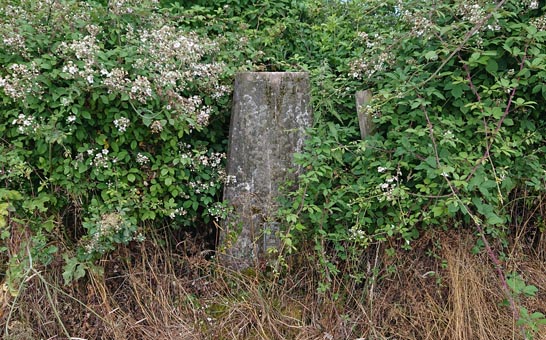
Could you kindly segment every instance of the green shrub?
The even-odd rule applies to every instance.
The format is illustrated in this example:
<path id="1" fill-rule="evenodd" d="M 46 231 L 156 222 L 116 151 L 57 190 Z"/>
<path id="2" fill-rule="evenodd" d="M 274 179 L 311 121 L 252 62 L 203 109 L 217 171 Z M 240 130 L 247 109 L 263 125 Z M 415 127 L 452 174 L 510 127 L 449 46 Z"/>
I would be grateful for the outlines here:
<path id="1" fill-rule="evenodd" d="M 543 9 L 537 1 L 503 1 L 498 4 L 485 1 L 430 2 L 426 1 L 354 1 L 344 4 L 348 10 L 331 14 L 340 25 L 337 31 L 352 30 L 355 37 L 352 49 L 342 60 L 353 59 L 344 65 L 337 65 L 337 71 L 347 71 L 343 74 L 322 75 L 327 87 L 336 81 L 346 89 L 371 89 L 375 96 L 365 110 L 374 117 L 376 134 L 361 142 L 356 132 L 356 111 L 343 109 L 350 106 L 342 95 L 315 98 L 318 122 L 310 137 L 306 151 L 298 159 L 299 164 L 309 170 L 301 177 L 300 187 L 284 213 L 292 242 L 313 237 L 320 247 L 331 244 L 331 263 L 346 258 L 353 249 L 389 239 L 402 239 L 407 247 L 427 228 L 454 228 L 466 226 L 505 242 L 511 223 L 517 223 L 511 209 L 520 199 L 513 194 L 523 187 L 530 197 L 526 203 L 536 207 L 545 193 L 545 116 L 541 108 L 545 105 L 544 66 L 546 29 Z M 320 101 L 340 104 L 330 109 Z M 337 119 L 329 112 L 337 112 Z"/>
<path id="2" fill-rule="evenodd" d="M 160 226 L 165 222 L 175 227 L 199 225 L 222 215 L 224 210 L 219 200 L 224 174 L 223 166 L 225 142 L 227 94 L 231 89 L 222 81 L 225 65 L 213 59 L 220 47 L 218 43 L 186 28 L 181 19 L 160 8 L 155 1 L 112 1 L 105 5 L 93 2 L 12 0 L 3 2 L 0 14 L 0 135 L 0 179 L 7 190 L 0 194 L 2 238 L 7 240 L 10 230 L 29 225 L 32 236 L 29 246 L 38 254 L 44 254 L 43 249 L 57 234 L 76 243 L 79 261 L 92 260 L 119 244 L 142 239 L 145 225 Z M 71 253 L 76 249 L 67 245 Z"/>

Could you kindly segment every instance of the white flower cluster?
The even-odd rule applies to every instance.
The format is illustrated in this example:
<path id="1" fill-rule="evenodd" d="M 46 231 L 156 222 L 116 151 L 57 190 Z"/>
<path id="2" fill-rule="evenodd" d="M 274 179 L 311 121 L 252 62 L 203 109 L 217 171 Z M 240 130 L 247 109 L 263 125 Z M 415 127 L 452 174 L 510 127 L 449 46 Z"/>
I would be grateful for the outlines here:
<path id="1" fill-rule="evenodd" d="M 35 117 L 33 116 L 28 116 L 24 114 L 19 114 L 17 118 L 12 121 L 12 125 L 18 125 L 18 132 L 22 134 L 27 134 L 27 135 L 31 134 L 36 133 L 39 127 L 39 125 L 36 121 Z"/>
<path id="2" fill-rule="evenodd" d="M 96 149 L 90 149 L 88 150 L 87 151 L 87 155 L 92 158 L 90 165 L 97 168 L 102 168 L 106 169 L 109 168 L 111 163 L 116 163 L 116 159 L 114 157 L 113 159 L 109 157 L 109 150 L 107 149 L 98 150 Z M 82 160 L 83 156 L 83 155 L 79 157 L 77 158 Z"/>
<path id="3" fill-rule="evenodd" d="M 143 153 L 138 153 L 136 158 L 136 162 L 141 165 L 145 165 L 149 163 L 150 162 L 149 158 L 145 155 L 141 154 Z"/>
<path id="4" fill-rule="evenodd" d="M 15 51 L 20 52 L 25 52 L 24 55 L 26 55 L 26 53 L 25 38 L 20 34 L 12 30 L 11 32 L 4 34 L 2 34 L 2 41 L 5 46 L 11 50 L 15 52 Z"/>
<path id="5" fill-rule="evenodd" d="M 211 110 L 210 107 L 204 107 L 204 108 L 200 110 L 198 115 L 197 116 L 197 124 L 201 126 L 205 126 L 208 125 Z"/>
<path id="6" fill-rule="evenodd" d="M 2 14 L 2 20 L 0 20 L 0 41 L 4 43 L 7 50 L 13 53 L 28 57 L 25 38 L 20 33 L 21 23 L 33 25 L 33 29 L 38 33 L 51 34 L 55 28 L 66 27 L 67 24 L 72 24 L 78 21 L 89 21 L 91 11 L 90 5 L 84 2 L 71 2 L 69 4 L 65 1 L 41 0 L 22 0 L 10 3 L 17 3 L 17 5 L 7 4 L 11 1 L 3 1 L 1 6 Z M 43 18 L 44 13 L 51 13 L 47 21 Z"/>
<path id="7" fill-rule="evenodd" d="M 100 73 L 103 77 L 103 83 L 107 88 L 109 93 L 115 92 L 128 95 L 130 99 L 138 101 L 144 105 L 156 94 L 162 97 L 166 102 L 165 109 L 175 111 L 182 115 L 193 117 L 196 125 L 200 127 L 208 125 L 211 113 L 211 108 L 202 104 L 203 100 L 198 96 L 187 97 L 182 94 L 187 86 L 187 82 L 200 77 L 207 80 L 203 83 L 210 85 L 208 90 L 213 98 L 218 98 L 230 91 L 229 87 L 218 84 L 217 76 L 220 72 L 220 64 L 200 64 L 196 63 L 187 65 L 188 71 L 180 72 L 180 66 L 175 62 L 179 52 L 172 56 L 173 60 L 165 59 L 170 54 L 165 51 L 161 56 L 163 63 L 159 63 L 157 55 L 161 52 L 152 52 L 149 56 L 143 52 L 150 53 L 151 46 L 140 52 L 144 53 L 135 66 L 141 69 L 146 69 L 151 73 L 147 76 L 138 75 L 133 81 L 129 77 L 128 72 L 120 68 L 115 68 L 111 70 L 101 69 Z M 163 127 L 160 122 L 155 122 L 151 127 L 152 133 L 158 133 L 162 131 Z M 157 41 L 160 37 L 153 35 L 153 40 L 144 33 L 144 41 Z M 191 129 L 197 127 L 192 125 Z M 178 46 L 179 42 L 173 45 Z M 197 45 L 197 42 L 190 45 Z"/>
<path id="8" fill-rule="evenodd" d="M 101 53 L 103 44 L 99 39 L 102 28 L 96 25 L 87 25 L 82 32 L 75 31 L 72 39 L 60 43 L 53 51 L 62 63 L 60 67 L 63 78 L 81 81 L 84 86 L 104 86 L 108 92 L 120 95 L 143 104 L 149 104 L 152 97 L 160 99 L 165 109 L 175 114 L 175 118 L 184 125 L 190 120 L 190 130 L 208 125 L 213 113 L 211 107 L 204 105 L 201 96 L 188 96 L 189 89 L 208 94 L 217 100 L 232 89 L 219 83 L 219 76 L 225 67 L 223 63 L 201 61 L 205 55 L 218 49 L 217 43 L 202 37 L 193 32 L 182 32 L 179 28 L 169 24 L 167 19 L 157 12 L 152 12 L 151 17 L 144 19 L 146 28 L 139 28 L 130 24 L 120 27 L 126 30 L 126 45 L 136 47 L 131 56 L 132 63 L 127 65 L 123 59 L 119 66 L 113 67 L 102 63 L 97 56 Z M 64 1 L 40 0 L 21 0 L 19 6 L 8 5 L 3 8 L 5 21 L 0 24 L 0 43 L 17 54 L 22 55 L 25 42 L 23 35 L 12 27 L 18 27 L 21 21 L 36 23 L 35 29 L 40 32 L 63 27 L 83 19 L 89 23 L 93 11 L 90 5 L 83 3 L 68 3 Z M 16 100 L 24 99 L 31 92 L 40 93 L 41 89 L 35 80 L 39 75 L 39 67 L 33 64 L 14 64 L 7 67 L 8 73 L 0 78 L 0 87 L 10 97 Z M 108 2 L 109 9 L 113 14 L 128 15 L 136 7 L 156 8 L 159 0 L 114 0 Z M 51 27 L 41 27 L 43 20 L 38 16 L 44 13 L 51 13 L 48 23 Z M 151 129 L 153 133 L 160 133 L 164 127 L 159 121 L 152 124 Z M 137 75 L 132 70 L 139 70 Z"/>
<path id="9" fill-rule="evenodd" d="M 355 226 L 349 229 L 350 236 L 350 239 L 355 242 L 364 246 L 368 245 L 369 244 L 371 240 L 369 235 L 363 230 Z"/>
<path id="10" fill-rule="evenodd" d="M 180 150 L 180 164 L 186 165 L 192 172 L 197 173 L 202 172 L 204 167 L 208 170 L 212 170 L 212 178 L 208 181 L 197 180 L 189 182 L 189 187 L 197 194 L 203 193 L 214 187 L 219 183 L 225 180 L 226 177 L 225 170 L 222 166 L 222 162 L 226 157 L 226 153 L 212 153 L 208 154 L 205 150 L 191 150 L 192 146 L 184 143 L 179 144 Z"/>
<path id="11" fill-rule="evenodd" d="M 227 215 L 228 210 L 222 203 L 218 202 L 212 206 L 207 209 L 209 215 L 214 217 L 215 221 L 217 221 L 217 222 L 223 217 Z"/>
<path id="12" fill-rule="evenodd" d="M 463 21 L 466 21 L 473 25 L 476 25 L 482 22 L 482 20 L 486 17 L 487 13 L 487 5 L 493 4 L 489 1 L 479 0 L 473 0 L 469 1 L 461 1 L 457 9 L 457 13 Z M 501 29 L 499 24 L 496 20 L 495 22 L 484 25 L 479 29 L 482 31 L 488 30 L 493 31 L 497 31 Z M 479 38 L 477 42 L 476 42 L 478 46 L 481 46 L 481 38 Z"/>
<path id="13" fill-rule="evenodd" d="M 209 156 L 205 155 L 200 155 L 198 158 L 198 162 L 203 166 L 207 167 L 216 168 L 220 166 L 222 161 L 222 160 L 226 158 L 226 154 L 224 153 L 213 153 Z"/>
<path id="14" fill-rule="evenodd" d="M 522 0 L 522 2 L 527 8 L 531 10 L 535 10 L 539 8 L 540 6 L 539 1 L 537 0 Z"/>
<path id="15" fill-rule="evenodd" d="M 423 38 L 427 40 L 431 37 L 431 31 L 433 24 L 431 20 L 425 16 L 427 13 L 426 11 L 422 11 L 416 10 L 414 6 L 408 6 L 407 2 L 399 0 L 395 6 L 397 15 L 412 28 L 410 34 L 415 37 Z"/>
<path id="16" fill-rule="evenodd" d="M 113 68 L 110 72 L 104 68 L 100 70 L 100 74 L 104 77 L 103 81 L 103 85 L 108 89 L 108 93 L 117 92 L 123 93 L 127 91 L 126 90 L 130 81 L 128 78 L 128 73 L 124 69 L 118 68 Z"/>
<path id="17" fill-rule="evenodd" d="M 463 20 L 467 21 L 473 25 L 475 25 L 482 21 L 486 15 L 484 5 L 475 0 L 471 1 L 461 1 L 457 10 L 458 15 L 462 17 Z"/>
<path id="18" fill-rule="evenodd" d="M 540 31 L 546 31 L 546 16 L 542 15 L 544 16 L 537 17 L 531 20 L 530 23 L 530 24 L 534 26 Z"/>
<path id="19" fill-rule="evenodd" d="M 77 74 L 79 70 L 79 69 L 71 60 L 69 61 L 68 61 L 66 65 L 62 67 L 62 72 L 67 73 L 68 73 L 73 76 Z"/>
<path id="20" fill-rule="evenodd" d="M 379 187 L 384 194 L 377 199 L 381 202 L 385 200 L 392 201 L 394 197 L 394 191 L 400 181 L 401 171 L 397 169 L 397 173 L 395 176 L 387 177 L 385 180 L 385 182 L 380 184 Z M 384 167 L 378 167 L 377 169 L 379 173 L 383 173 L 388 169 Z"/>
<path id="21" fill-rule="evenodd" d="M 129 97 L 134 100 L 138 100 L 140 102 L 144 104 L 153 96 L 152 85 L 148 78 L 140 75 L 137 75 L 136 79 L 131 83 L 130 88 Z"/>
<path id="22" fill-rule="evenodd" d="M 39 75 L 36 64 L 33 62 L 29 64 L 12 64 L 7 67 L 9 74 L 4 78 L 0 76 L 0 88 L 3 88 L 5 94 L 15 100 L 24 99 L 29 94 L 34 92 L 39 93 L 41 89 L 40 85 L 35 82 L 35 80 Z"/>
<path id="23" fill-rule="evenodd" d="M 216 84 L 214 86 L 214 91 L 211 96 L 213 99 L 217 99 L 227 94 L 231 91 L 231 88 L 229 86 Z"/>
<path id="24" fill-rule="evenodd" d="M 100 49 L 96 39 L 96 36 L 100 31 L 98 27 L 93 25 L 88 25 L 87 30 L 90 34 L 85 36 L 79 40 L 75 40 L 69 43 L 63 42 L 58 46 L 57 51 L 58 54 L 67 60 L 61 71 L 66 73 L 73 79 L 80 77 L 86 80 L 89 85 L 94 84 L 95 67 L 97 63 L 96 56 Z M 76 60 L 71 60 L 72 56 L 76 58 Z"/>
<path id="25" fill-rule="evenodd" d="M 159 0 L 115 0 L 111 1 L 108 1 L 109 10 L 113 13 L 117 15 L 129 14 L 133 13 L 133 7 L 137 4 L 142 7 L 143 5 L 147 5 L 155 8 L 158 3 L 159 5 Z"/>
<path id="26" fill-rule="evenodd" d="M 412 26 L 412 34 L 417 37 L 422 37 L 429 38 L 431 37 L 430 33 L 433 26 L 433 23 L 429 19 L 418 14 L 406 12 L 404 16 Z"/>
<path id="27" fill-rule="evenodd" d="M 156 67 L 161 72 L 172 71 L 177 69 L 170 67 L 175 61 L 180 61 L 189 65 L 196 63 L 203 57 L 207 50 L 208 46 L 201 41 L 195 33 L 181 34 L 174 26 L 164 25 L 158 29 L 150 30 L 139 30 L 138 34 L 140 41 L 139 53 L 152 59 L 152 66 Z"/>
<path id="28" fill-rule="evenodd" d="M 375 48 L 377 44 L 376 42 L 379 37 L 379 33 L 375 33 L 372 37 L 366 32 L 358 32 L 357 34 L 357 38 L 366 45 L 367 49 L 371 49 Z"/>
<path id="29" fill-rule="evenodd" d="M 95 251 L 100 248 L 101 241 L 104 237 L 108 237 L 115 234 L 121 230 L 123 225 L 123 220 L 122 215 L 116 212 L 101 215 L 100 221 L 98 221 L 96 225 L 97 227 L 94 233 L 92 234 L 91 239 L 85 246 L 85 250 L 89 253 Z"/>
<path id="30" fill-rule="evenodd" d="M 194 190 L 196 194 L 206 193 L 209 189 L 214 187 L 217 185 L 212 181 L 208 182 L 204 182 L 200 180 L 196 180 L 198 181 L 190 181 L 189 183 L 189 187 Z"/>
<path id="31" fill-rule="evenodd" d="M 178 100 L 178 104 L 184 103 L 179 107 L 183 113 L 191 117 L 195 117 L 196 122 L 197 126 L 204 126 L 208 125 L 209 120 L 211 112 L 211 108 L 203 105 L 201 97 L 194 96 L 186 98 L 179 96 Z M 191 128 L 196 127 L 192 125 Z"/>
<path id="32" fill-rule="evenodd" d="M 180 207 L 181 208 L 174 209 L 169 215 L 170 218 L 173 219 L 177 216 L 184 216 L 188 213 L 187 212 L 184 208 Z"/>
<path id="33" fill-rule="evenodd" d="M 394 59 L 393 56 L 386 52 L 382 52 L 376 59 L 369 60 L 369 58 L 367 57 L 356 59 L 349 64 L 351 71 L 349 75 L 357 79 L 363 79 L 370 78 L 376 74 L 386 70 L 388 66 L 392 63 Z"/>
<path id="34" fill-rule="evenodd" d="M 211 94 L 213 98 L 218 98 L 229 92 L 229 87 L 220 85 L 218 77 L 225 65 L 219 63 L 206 63 L 200 62 L 204 55 L 210 51 L 214 51 L 217 47 L 214 42 L 199 37 L 193 32 L 182 33 L 174 27 L 169 25 L 163 25 L 156 29 L 145 29 L 134 32 L 128 29 L 127 40 L 134 39 L 139 46 L 138 50 L 139 58 L 135 63 L 134 67 L 148 71 L 148 78 L 149 84 L 134 84 L 131 90 L 144 89 L 139 91 L 142 97 L 152 94 L 150 90 L 155 89 L 167 102 L 166 109 L 175 111 L 182 115 L 186 115 L 194 118 L 198 126 L 208 125 L 211 109 L 202 104 L 202 100 L 199 96 L 187 97 L 183 94 L 187 89 L 188 82 L 194 83 L 201 92 Z"/>
<path id="35" fill-rule="evenodd" d="M 122 118 L 116 119 L 113 122 L 113 123 L 120 133 L 124 133 L 130 124 L 130 120 L 129 119 L 125 117 L 120 117 Z"/>
<path id="36" fill-rule="evenodd" d="M 117 15 L 125 14 L 129 14 L 133 12 L 132 8 L 127 5 L 130 5 L 126 3 L 129 1 L 123 0 L 119 0 L 115 1 L 108 1 L 109 9 L 113 13 Z"/>
<path id="37" fill-rule="evenodd" d="M 150 126 L 150 129 L 152 133 L 157 134 L 157 133 L 161 133 L 163 129 L 163 126 L 161 122 L 156 120 L 155 122 L 154 120 Z"/>
<path id="38" fill-rule="evenodd" d="M 378 106 L 369 105 L 365 105 L 362 109 L 363 114 L 370 117 L 377 118 L 381 116 L 381 112 Z"/>
<path id="39" fill-rule="evenodd" d="M 86 62 L 94 63 L 96 53 L 99 49 L 96 39 L 96 35 L 90 34 L 78 40 L 75 40 L 69 43 L 63 42 L 59 45 L 57 49 L 62 55 L 66 55 L 73 54 L 78 60 Z M 98 33 L 98 29 L 95 25 L 92 29 L 90 26 L 88 30 L 96 34 Z"/>

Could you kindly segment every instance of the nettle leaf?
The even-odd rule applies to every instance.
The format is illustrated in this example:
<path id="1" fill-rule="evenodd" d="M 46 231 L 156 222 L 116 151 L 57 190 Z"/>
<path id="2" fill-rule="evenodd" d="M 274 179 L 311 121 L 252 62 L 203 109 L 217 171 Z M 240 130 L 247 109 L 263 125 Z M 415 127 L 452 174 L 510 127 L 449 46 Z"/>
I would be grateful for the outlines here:
<path id="1" fill-rule="evenodd" d="M 488 198 L 491 196 L 490 189 L 498 187 L 495 181 L 491 180 L 483 180 L 485 181 L 481 181 L 478 185 L 478 188 L 480 192 L 484 197 Z"/>

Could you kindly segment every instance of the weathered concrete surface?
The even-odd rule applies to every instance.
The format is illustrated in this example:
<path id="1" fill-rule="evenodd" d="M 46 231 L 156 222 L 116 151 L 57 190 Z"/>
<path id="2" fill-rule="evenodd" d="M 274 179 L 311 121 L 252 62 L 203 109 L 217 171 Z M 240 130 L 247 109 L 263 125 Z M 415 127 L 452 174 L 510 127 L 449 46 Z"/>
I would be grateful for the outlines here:
<path id="1" fill-rule="evenodd" d="M 278 227 L 275 218 L 279 185 L 291 178 L 295 178 L 298 171 L 293 164 L 293 153 L 301 151 L 303 146 L 305 129 L 312 124 L 309 81 L 307 73 L 269 72 L 260 73 L 249 72 L 237 74 L 235 81 L 233 104 L 229 139 L 227 172 L 229 183 L 225 185 L 224 198 L 233 206 L 234 214 L 224 226 L 220 246 L 226 248 L 221 260 L 227 265 L 238 270 L 254 265 L 269 247 L 279 245 L 279 239 L 275 232 Z"/>
<path id="2" fill-rule="evenodd" d="M 367 109 L 370 102 L 372 98 L 372 93 L 368 90 L 363 91 L 357 91 L 355 97 L 360 131 L 362 140 L 364 139 L 372 134 L 374 129 L 373 122 L 373 118 Z"/>

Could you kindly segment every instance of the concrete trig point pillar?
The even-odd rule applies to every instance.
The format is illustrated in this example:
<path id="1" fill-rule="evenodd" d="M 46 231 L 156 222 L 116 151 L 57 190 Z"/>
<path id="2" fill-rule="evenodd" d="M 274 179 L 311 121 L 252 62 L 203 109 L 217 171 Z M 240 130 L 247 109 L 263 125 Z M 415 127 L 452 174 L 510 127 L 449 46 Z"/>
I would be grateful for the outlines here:
<path id="1" fill-rule="evenodd" d="M 224 198 L 233 208 L 233 215 L 222 228 L 221 248 L 225 248 L 225 252 L 221 257 L 223 262 L 230 267 L 238 270 L 255 265 L 257 260 L 270 247 L 278 247 L 280 243 L 277 232 L 278 228 L 275 218 L 279 185 L 290 179 L 295 179 L 298 172 L 293 162 L 293 154 L 303 148 L 305 129 L 312 125 L 312 115 L 310 105 L 310 93 L 308 73 L 295 72 L 245 72 L 237 75 L 235 79 L 233 103 L 229 140 L 227 173 L 228 179 L 224 192 Z"/>

